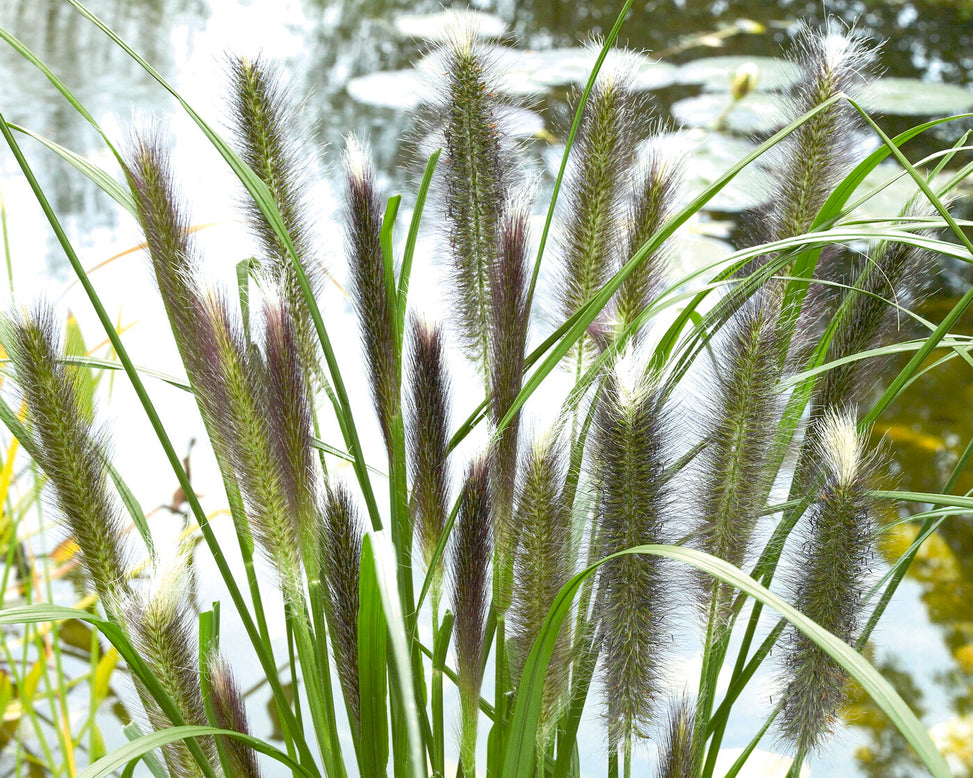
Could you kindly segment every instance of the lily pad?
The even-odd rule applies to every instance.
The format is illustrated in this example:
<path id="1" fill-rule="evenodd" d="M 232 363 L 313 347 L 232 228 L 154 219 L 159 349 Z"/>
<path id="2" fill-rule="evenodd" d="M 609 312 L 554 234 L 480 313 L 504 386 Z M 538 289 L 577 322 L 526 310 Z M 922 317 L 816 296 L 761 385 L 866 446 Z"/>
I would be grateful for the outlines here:
<path id="1" fill-rule="evenodd" d="M 955 85 L 926 82 L 916 79 L 890 77 L 876 80 L 866 88 L 863 99 L 865 106 L 870 110 L 889 115 L 918 116 L 936 116 L 963 113 L 973 109 L 973 90 Z"/>
<path id="2" fill-rule="evenodd" d="M 599 53 L 591 48 L 577 47 L 552 49 L 543 51 L 525 51 L 505 49 L 491 53 L 500 73 L 503 91 L 512 94 L 541 94 L 556 88 L 586 85 Z M 626 52 L 619 66 L 631 72 L 630 83 L 635 90 L 659 89 L 674 83 L 676 70 L 674 65 L 654 61 L 642 54 L 634 52 Z M 610 61 L 602 69 L 612 66 Z"/>
<path id="3" fill-rule="evenodd" d="M 587 47 L 561 48 L 540 51 L 522 50 L 500 46 L 488 46 L 483 48 L 483 54 L 498 77 L 500 90 L 511 96 L 528 96 L 545 94 L 553 89 L 586 85 L 596 61 L 599 52 Z M 625 52 L 619 65 L 631 73 L 629 81 L 636 91 L 659 89 L 675 83 L 677 68 L 671 64 L 654 61 L 647 56 L 636 52 Z M 440 77 L 446 68 L 442 51 L 434 51 L 419 60 L 415 68 L 436 77 Z M 610 59 L 602 68 L 611 67 Z"/>
<path id="4" fill-rule="evenodd" d="M 498 16 L 468 9 L 452 9 L 430 14 L 412 14 L 400 16 L 394 22 L 396 30 L 403 36 L 439 43 L 446 42 L 460 30 L 469 30 L 478 39 L 494 39 L 502 37 L 507 31 L 507 24 Z"/>
<path id="5" fill-rule="evenodd" d="M 756 65 L 759 73 L 756 88 L 761 91 L 777 91 L 787 89 L 795 84 L 801 77 L 801 70 L 794 62 L 768 57 L 720 56 L 696 60 L 679 66 L 676 78 L 679 84 L 700 84 L 706 91 L 730 92 L 733 77 L 739 67 L 748 63 Z"/>
<path id="6" fill-rule="evenodd" d="M 919 193 L 919 188 L 908 174 L 902 175 L 903 169 L 896 162 L 884 162 L 871 172 L 851 197 L 849 204 L 856 202 L 867 195 L 873 195 L 846 218 L 850 219 L 885 218 L 898 216 L 913 197 Z"/>
<path id="7" fill-rule="evenodd" d="M 684 160 L 684 185 L 688 197 L 695 197 L 754 149 L 755 145 L 749 141 L 720 133 L 707 132 L 697 129 L 677 131 L 660 136 L 643 147 L 646 151 L 654 146 L 665 149 Z M 734 213 L 759 206 L 768 200 L 773 190 L 774 182 L 772 175 L 756 162 L 744 169 L 707 203 L 706 210 Z"/>
<path id="8" fill-rule="evenodd" d="M 688 127 L 717 127 L 741 134 L 766 133 L 779 129 L 786 124 L 786 110 L 780 96 L 772 93 L 753 92 L 734 104 L 729 94 L 717 93 L 705 94 L 681 100 L 672 105 L 670 111 L 677 122 Z"/>
<path id="9" fill-rule="evenodd" d="M 426 76 L 414 69 L 407 70 L 382 71 L 351 79 L 346 86 L 349 95 L 358 102 L 368 105 L 403 110 L 411 110 L 423 103 L 431 101 L 435 96 Z"/>

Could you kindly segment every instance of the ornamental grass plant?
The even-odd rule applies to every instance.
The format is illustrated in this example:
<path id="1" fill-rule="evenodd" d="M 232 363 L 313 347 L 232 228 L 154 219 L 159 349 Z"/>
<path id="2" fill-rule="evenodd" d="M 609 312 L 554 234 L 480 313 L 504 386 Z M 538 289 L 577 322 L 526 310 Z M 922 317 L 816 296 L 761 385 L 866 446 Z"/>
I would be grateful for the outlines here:
<path id="1" fill-rule="evenodd" d="M 973 300 L 969 289 L 939 323 L 911 312 L 945 262 L 973 260 L 973 245 L 947 207 L 971 169 L 965 140 L 926 159 L 910 162 L 905 142 L 951 119 L 931 121 L 890 139 L 858 100 L 876 65 L 877 53 L 853 32 L 802 29 L 791 55 L 803 75 L 791 94 L 788 123 L 694 199 L 682 193 L 682 168 L 616 40 L 630 2 L 605 40 L 577 108 L 553 189 L 542 203 L 505 125 L 512 103 L 498 86 L 490 49 L 462 30 L 438 51 L 440 97 L 423 120 L 436 151 L 425 162 L 408 225 L 397 220 L 401 197 L 382 192 L 364 140 L 349 138 L 342 158 L 344 251 L 383 459 L 369 458 L 333 340 L 337 314 L 319 307 L 324 276 L 310 225 L 316 218 L 301 165 L 307 139 L 293 135 L 295 102 L 272 62 L 228 58 L 229 140 L 222 139 L 151 66 L 76 0 L 68 0 L 85 22 L 101 29 L 177 99 L 243 184 L 245 219 L 260 252 L 240 265 L 235 287 L 211 281 L 163 134 L 144 132 L 117 149 L 118 173 L 78 167 L 135 214 L 187 379 L 171 379 L 194 398 L 221 476 L 236 543 L 231 555 L 204 512 L 151 393 L 153 377 L 135 365 L 19 146 L 18 129 L 0 119 L 0 127 L 105 330 L 116 358 L 110 364 L 66 351 L 59 312 L 46 302 L 30 303 L 5 314 L 0 337 L 18 393 L 2 401 L 0 416 L 36 466 L 37 481 L 78 550 L 93 602 L 82 609 L 35 603 L 0 611 L 4 627 L 77 619 L 93 626 L 123 661 L 144 713 L 128 744 L 91 761 L 80 775 L 233 776 L 580 776 L 579 731 L 584 710 L 599 710 L 607 776 L 633 775 L 633 754 L 650 742 L 658 747 L 656 776 L 713 776 L 735 704 L 763 666 L 778 679 L 763 718 L 748 722 L 753 741 L 723 776 L 737 775 L 757 745 L 786 750 L 795 777 L 810 754 L 826 749 L 851 679 L 862 686 L 936 777 L 949 773 L 925 728 L 862 652 L 923 539 L 973 501 L 951 493 L 955 475 L 938 495 L 888 491 L 885 455 L 870 443 L 869 427 L 934 358 L 970 360 L 968 340 L 950 332 Z M 110 436 L 82 383 L 93 368 L 122 371 L 131 383 L 188 503 L 194 532 L 215 565 L 229 600 L 200 609 L 190 595 L 191 553 L 163 562 L 141 509 L 111 462 Z M 726 259 L 679 278 L 675 231 L 758 157 L 775 171 L 776 191 L 749 231 L 752 240 Z M 262 670 L 284 742 L 274 743 L 251 734 L 247 700 L 220 645 L 233 629 Z M 438 232 L 450 298 L 438 321 L 410 303 L 410 278 L 421 232 Z M 889 156 L 920 192 L 901 212 L 867 220 L 855 214 L 862 179 Z M 904 499 L 929 503 L 916 543 L 880 578 L 875 560 L 883 510 Z M 559 373 L 571 384 L 547 428 L 524 408 Z M 698 676 L 672 683 L 676 630 L 685 630 L 703 658 Z M 483 390 L 473 399 L 454 390 L 458 354 Z M 286 652 L 271 642 L 267 616 L 284 613 Z M 32 58 L 76 110 L 95 123 L 53 72 Z M 28 59 L 31 52 L 6 31 L 5 42 Z"/>

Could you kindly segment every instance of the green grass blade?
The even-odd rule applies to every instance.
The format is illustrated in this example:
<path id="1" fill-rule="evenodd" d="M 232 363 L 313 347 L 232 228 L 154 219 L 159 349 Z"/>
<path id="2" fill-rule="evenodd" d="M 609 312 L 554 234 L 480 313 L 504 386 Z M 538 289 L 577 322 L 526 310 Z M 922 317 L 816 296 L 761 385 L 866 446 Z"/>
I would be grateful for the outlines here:
<path id="1" fill-rule="evenodd" d="M 415 249 L 418 237 L 418 233 L 428 193 L 437 164 L 442 150 L 438 148 L 429 158 L 418 192 L 404 249 L 402 262 L 399 274 L 397 297 L 398 315 L 398 333 L 404 332 L 405 317 L 407 308 L 407 300 Z"/>
<path id="2" fill-rule="evenodd" d="M 101 137 L 108 148 L 121 164 L 122 158 L 106 134 L 91 114 L 64 83 L 51 71 L 49 67 L 18 39 L 4 28 L 0 27 L 0 38 L 9 45 L 44 75 L 69 103 L 74 110 L 88 122 Z"/>
<path id="3" fill-rule="evenodd" d="M 136 207 L 129 191 L 118 183 L 108 172 L 79 155 L 45 137 L 14 123 L 9 123 L 9 127 L 35 140 L 62 158 L 95 184 L 132 215 L 137 217 Z"/>
<path id="4" fill-rule="evenodd" d="M 258 738 L 235 731 L 206 726 L 177 726 L 144 735 L 119 748 L 96 762 L 78 774 L 78 778 L 104 778 L 133 760 L 139 759 L 144 755 L 162 746 L 179 741 L 192 741 L 198 737 L 221 735 L 242 741 L 256 751 L 272 758 L 307 778 L 313 778 L 313 774 L 307 771 L 286 754 Z"/>
<path id="5" fill-rule="evenodd" d="M 154 778 L 170 778 L 164 766 L 157 756 L 150 752 L 143 755 L 142 760 Z M 136 722 L 132 722 L 123 728 L 123 732 L 128 740 L 133 741 L 145 734 Z M 136 763 L 130 763 L 131 771 L 126 768 L 126 773 L 131 774 L 134 770 Z"/>
<path id="6" fill-rule="evenodd" d="M 128 512 L 138 533 L 145 544 L 151 560 L 155 560 L 157 556 L 153 538 L 146 519 L 145 514 L 139 502 L 118 471 L 109 459 L 105 456 L 104 464 L 118 492 L 123 504 Z"/>
<path id="7" fill-rule="evenodd" d="M 386 662 L 387 628 L 384 615 L 370 536 L 365 535 L 362 544 L 359 590 L 358 648 L 359 698 L 362 748 L 359 757 L 363 778 L 385 776 L 389 755 L 388 718 L 386 679 Z"/>
<path id="8" fill-rule="evenodd" d="M 412 666 L 407 637 L 408 633 L 405 618 L 400 605 L 396 580 L 396 553 L 390 542 L 387 533 L 383 531 L 369 533 L 369 547 L 374 558 L 373 564 L 386 622 L 392 661 L 389 666 L 392 673 L 389 684 L 395 684 L 398 697 L 402 706 L 407 730 L 406 735 L 409 744 L 406 774 L 407 778 L 424 778 L 426 774 L 426 762 L 425 749 L 422 742 L 419 716 L 413 691 Z"/>

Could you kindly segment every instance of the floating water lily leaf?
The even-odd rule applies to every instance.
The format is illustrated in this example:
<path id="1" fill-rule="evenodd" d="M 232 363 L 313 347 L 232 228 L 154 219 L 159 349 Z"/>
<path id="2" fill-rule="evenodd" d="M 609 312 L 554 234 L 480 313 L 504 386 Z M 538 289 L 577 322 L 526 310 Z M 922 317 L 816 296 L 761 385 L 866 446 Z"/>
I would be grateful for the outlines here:
<path id="1" fill-rule="evenodd" d="M 507 26 L 499 16 L 468 9 L 453 9 L 431 14 L 411 14 L 400 16 L 394 20 L 395 29 L 403 36 L 439 43 L 447 42 L 458 30 L 470 30 L 475 37 L 482 39 L 493 39 L 501 37 L 507 32 Z"/>
<path id="2" fill-rule="evenodd" d="M 545 128 L 545 121 L 539 113 L 529 109 L 518 107 L 506 107 L 499 113 L 498 118 L 505 132 L 512 137 L 533 137 L 541 134 Z"/>
<path id="3" fill-rule="evenodd" d="M 383 71 L 351 79 L 346 86 L 348 93 L 355 101 L 368 105 L 403 110 L 412 110 L 424 102 L 429 102 L 433 96 L 433 92 L 425 77 L 416 70 Z"/>
<path id="4" fill-rule="evenodd" d="M 713 127 L 722 122 L 722 129 L 742 134 L 761 133 L 769 133 L 778 130 L 786 124 L 787 120 L 780 96 L 772 93 L 753 92 L 731 106 L 732 99 L 728 94 L 718 93 L 710 93 L 680 100 L 671 106 L 670 111 L 677 122 L 688 127 Z"/>
<path id="5" fill-rule="evenodd" d="M 672 278 L 683 278 L 702 269 L 713 265 L 733 253 L 733 247 L 727 242 L 706 236 L 687 233 L 676 237 L 673 252 L 674 261 L 670 274 Z M 713 275 L 718 271 L 714 270 Z"/>
<path id="6" fill-rule="evenodd" d="M 901 176 L 902 168 L 894 162 L 888 162 L 880 165 L 867 176 L 852 198 L 852 202 L 874 192 L 872 197 L 856 209 L 849 217 L 853 219 L 893 217 L 899 215 L 909 201 L 920 190 L 909 175 Z"/>
<path id="7" fill-rule="evenodd" d="M 754 149 L 755 145 L 747 140 L 720 133 L 694 129 L 664 134 L 659 142 L 665 148 L 682 157 L 685 163 L 685 184 L 687 195 L 691 197 L 700 193 Z M 759 206 L 768 200 L 773 189 L 774 182 L 770 173 L 758 164 L 752 164 L 745 168 L 706 205 L 707 210 L 734 213 Z"/>
<path id="8" fill-rule="evenodd" d="M 763 91 L 784 90 L 795 84 L 800 79 L 800 70 L 794 63 L 769 57 L 721 56 L 701 59 L 679 66 L 676 75 L 677 82 L 683 84 L 700 84 L 707 91 L 716 91 L 729 92 L 734 74 L 741 65 L 751 63 L 757 66 L 759 73 L 756 88 Z"/>
<path id="9" fill-rule="evenodd" d="M 867 86 L 863 98 L 864 105 L 870 110 L 883 114 L 912 116 L 936 116 L 963 113 L 973 109 L 973 90 L 955 85 L 924 82 L 918 79 L 889 77 L 876 80 Z"/>

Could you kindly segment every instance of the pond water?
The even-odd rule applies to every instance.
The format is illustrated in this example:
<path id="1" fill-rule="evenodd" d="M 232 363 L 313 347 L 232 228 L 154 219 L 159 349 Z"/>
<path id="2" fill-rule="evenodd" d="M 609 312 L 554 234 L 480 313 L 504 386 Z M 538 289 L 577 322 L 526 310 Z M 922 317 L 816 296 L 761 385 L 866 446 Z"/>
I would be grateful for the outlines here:
<path id="1" fill-rule="evenodd" d="M 425 87 L 415 69 L 437 27 L 425 17 L 440 10 L 438 1 L 216 0 L 93 0 L 91 6 L 217 127 L 222 119 L 223 52 L 258 53 L 281 63 L 298 94 L 306 95 L 299 117 L 314 140 L 306 160 L 328 266 L 341 282 L 340 249 L 333 237 L 337 203 L 331 178 L 345 134 L 354 132 L 370 141 L 384 185 L 410 205 L 420 172 L 416 149 L 424 146 L 411 110 Z M 637 2 L 620 40 L 662 60 L 642 70 L 660 116 L 697 128 L 709 125 L 727 108 L 729 79 L 740 60 L 779 56 L 800 18 L 815 26 L 834 16 L 885 42 L 880 57 L 887 76 L 874 100 L 890 115 L 881 125 L 891 135 L 928 116 L 973 109 L 973 2 L 703 2 Z M 234 264 L 249 254 L 233 209 L 236 190 L 223 164 L 160 87 L 62 0 L 0 0 L 0 25 L 20 38 L 62 78 L 110 135 L 123 140 L 130 126 L 166 125 L 174 148 L 176 166 L 216 273 L 228 278 Z M 973 527 L 967 518 L 953 518 L 924 552 L 876 637 L 876 660 L 929 726 L 964 721 L 973 743 Z M 616 0 L 484 0 L 474 5 L 520 51 L 507 65 L 531 94 L 519 119 L 528 156 L 543 184 L 548 183 L 570 118 L 569 97 L 590 61 L 577 47 L 580 39 L 606 32 L 618 12 Z M 878 425 L 894 451 L 901 489 L 938 491 L 973 431 L 969 369 L 955 359 L 897 403 Z M 0 152 L 0 179 L 18 299 L 43 292 L 72 306 L 93 343 L 98 333 L 51 234 L 6 149 Z M 88 267 L 127 251 L 139 241 L 130 216 L 56 156 L 30 143 L 29 159 Z M 114 163 L 98 136 L 33 67 L 5 46 L 0 55 L 0 113 L 111 170 Z M 124 256 L 96 274 L 110 311 L 135 328 L 129 333 L 137 362 L 178 374 L 175 354 L 160 328 L 160 308 L 137 253 Z M 918 776 L 903 743 L 864 699 L 825 757 L 810 763 L 812 775 Z M 725 132 L 687 131 L 697 150 L 689 181 L 701 187 L 748 151 L 748 134 L 773 127 L 774 90 L 787 83 L 787 70 L 761 59 L 760 90 L 727 116 Z M 731 242 L 742 210 L 758 205 L 766 184 L 758 168 L 699 222 L 685 245 L 713 257 Z M 120 462 L 140 462 L 125 474 L 146 505 L 167 502 L 173 487 L 158 454 L 143 451 L 137 432 L 122 429 L 117 444 Z M 185 397 L 160 387 L 157 393 L 171 414 L 174 440 L 188 440 L 198 423 Z M 965 268 L 949 266 L 924 315 L 938 322 L 955 290 L 970 280 Z M 744 746 L 762 709 L 754 699 L 731 728 L 728 747 Z M 959 127 L 949 124 L 909 151 L 914 159 L 959 137 Z M 117 420 L 139 415 L 132 398 L 117 387 L 108 411 Z M 327 299 L 339 312 L 351 310 L 334 284 Z M 603 754 L 595 747 L 588 756 L 592 776 L 602 772 Z M 341 345 L 348 362 L 358 359 L 354 336 Z M 416 291 L 426 306 L 435 304 L 436 289 Z M 957 490 L 973 489 L 973 475 L 966 473 Z M 210 465 L 201 457 L 199 482 L 205 483 Z M 904 530 L 892 543 L 903 549 L 910 539 Z M 973 746 L 962 769 L 973 772 Z"/>

